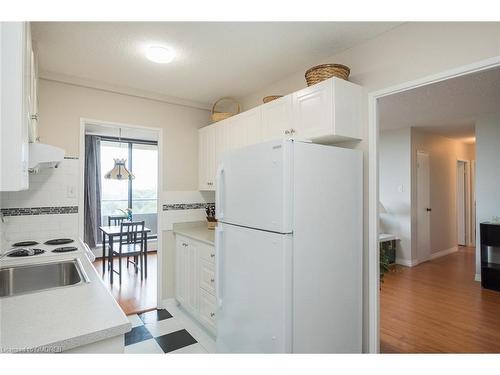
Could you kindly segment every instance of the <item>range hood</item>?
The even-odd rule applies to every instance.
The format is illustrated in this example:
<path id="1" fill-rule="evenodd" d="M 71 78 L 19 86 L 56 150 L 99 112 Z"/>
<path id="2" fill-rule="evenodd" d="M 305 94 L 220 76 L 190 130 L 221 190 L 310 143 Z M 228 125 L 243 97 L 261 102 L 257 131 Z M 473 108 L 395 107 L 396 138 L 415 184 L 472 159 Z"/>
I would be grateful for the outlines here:
<path id="1" fill-rule="evenodd" d="M 41 168 L 53 168 L 58 166 L 60 162 L 64 160 L 65 151 L 62 149 L 51 145 L 40 143 L 29 143 L 29 172 L 36 173 Z"/>

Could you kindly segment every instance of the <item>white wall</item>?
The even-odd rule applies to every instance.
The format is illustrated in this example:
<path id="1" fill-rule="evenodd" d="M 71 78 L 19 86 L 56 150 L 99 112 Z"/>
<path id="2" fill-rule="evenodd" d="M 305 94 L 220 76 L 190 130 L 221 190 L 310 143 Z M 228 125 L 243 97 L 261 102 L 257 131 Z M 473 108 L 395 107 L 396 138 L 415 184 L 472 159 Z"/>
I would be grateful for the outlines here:
<path id="1" fill-rule="evenodd" d="M 397 235 L 399 239 L 396 251 L 396 261 L 398 264 L 409 265 L 412 259 L 411 232 L 411 128 L 383 131 L 381 131 L 379 141 L 379 188 L 380 202 L 384 207 L 387 213 L 380 213 L 380 223 L 382 232 Z"/>
<path id="2" fill-rule="evenodd" d="M 500 216 L 500 117 L 492 117 L 490 118 L 481 120 L 476 123 L 476 226 L 476 277 L 480 276 L 480 223 L 491 220 L 493 216 Z"/>
<path id="3" fill-rule="evenodd" d="M 500 22 L 473 23 L 434 22 L 432 23 L 406 23 L 360 45 L 319 61 L 316 63 L 335 62 L 348 65 L 351 69 L 350 81 L 362 85 L 365 89 L 366 94 L 439 73 L 490 58 L 500 56 Z M 295 73 L 272 82 L 266 87 L 240 99 L 245 109 L 251 108 L 261 103 L 264 96 L 276 94 L 288 94 L 305 86 L 304 72 L 311 66 L 305 66 Z M 355 146 L 365 152 L 365 203 L 365 226 L 364 301 L 364 350 L 368 352 L 368 305 L 368 247 L 367 243 L 368 219 L 368 190 L 367 186 L 368 176 L 368 142 L 366 140 Z M 366 103 L 364 115 L 366 129 L 368 135 L 368 96 L 365 95 Z"/>
<path id="4" fill-rule="evenodd" d="M 39 83 L 39 104 L 40 120 L 38 132 L 42 142 L 51 144 L 62 148 L 66 151 L 66 155 L 79 156 L 79 140 L 80 118 L 87 118 L 104 121 L 137 125 L 163 129 L 164 165 L 163 190 L 170 190 L 174 191 L 185 190 L 192 191 L 197 189 L 197 163 L 198 146 L 197 129 L 207 124 L 209 119 L 209 112 L 204 110 L 95 89 L 41 79 Z"/>

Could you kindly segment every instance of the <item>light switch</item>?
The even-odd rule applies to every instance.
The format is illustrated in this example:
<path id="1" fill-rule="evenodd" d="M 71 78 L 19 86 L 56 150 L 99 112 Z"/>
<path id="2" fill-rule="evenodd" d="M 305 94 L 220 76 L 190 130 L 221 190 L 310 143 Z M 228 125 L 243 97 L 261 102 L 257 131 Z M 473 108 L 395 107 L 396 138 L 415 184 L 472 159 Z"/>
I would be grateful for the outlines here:
<path id="1" fill-rule="evenodd" d="M 400 193 L 404 192 L 404 185 L 398 185 L 397 189 L 399 193 L 400 191 Z"/>

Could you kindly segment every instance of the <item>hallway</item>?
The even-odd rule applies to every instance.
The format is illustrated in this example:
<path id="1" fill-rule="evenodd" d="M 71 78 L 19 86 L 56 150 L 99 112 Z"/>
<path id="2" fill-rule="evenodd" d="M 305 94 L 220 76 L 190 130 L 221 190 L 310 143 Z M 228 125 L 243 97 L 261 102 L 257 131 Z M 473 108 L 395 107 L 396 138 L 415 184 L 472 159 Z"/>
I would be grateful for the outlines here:
<path id="1" fill-rule="evenodd" d="M 380 353 L 500 353 L 500 292 L 482 289 L 479 282 L 474 281 L 475 269 L 475 248 L 459 247 L 458 251 L 449 255 L 426 262 L 412 268 L 398 266 L 394 271 L 387 273 L 381 286 L 380 307 L 381 314 L 380 329 Z"/>

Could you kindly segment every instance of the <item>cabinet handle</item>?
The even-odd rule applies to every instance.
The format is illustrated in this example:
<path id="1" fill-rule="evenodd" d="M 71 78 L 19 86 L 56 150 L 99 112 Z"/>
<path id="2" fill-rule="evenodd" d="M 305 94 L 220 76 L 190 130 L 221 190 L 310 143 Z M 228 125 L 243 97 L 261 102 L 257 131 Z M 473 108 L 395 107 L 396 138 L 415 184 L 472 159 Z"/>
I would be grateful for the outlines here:
<path id="1" fill-rule="evenodd" d="M 182 243 L 182 246 L 186 247 L 189 245 L 186 243 Z"/>
<path id="2" fill-rule="evenodd" d="M 214 281 L 216 280 L 212 278 L 210 281 L 212 283 L 216 282 Z"/>
<path id="3" fill-rule="evenodd" d="M 214 258 L 215 256 L 214 252 L 213 254 L 212 252 L 210 255 L 211 258 Z"/>
<path id="4" fill-rule="evenodd" d="M 210 312 L 210 317 L 214 317 L 215 315 L 215 314 L 213 311 L 211 314 Z"/>
<path id="5" fill-rule="evenodd" d="M 31 114 L 31 119 L 34 120 L 38 121 L 38 114 L 33 114 L 32 116 Z"/>

